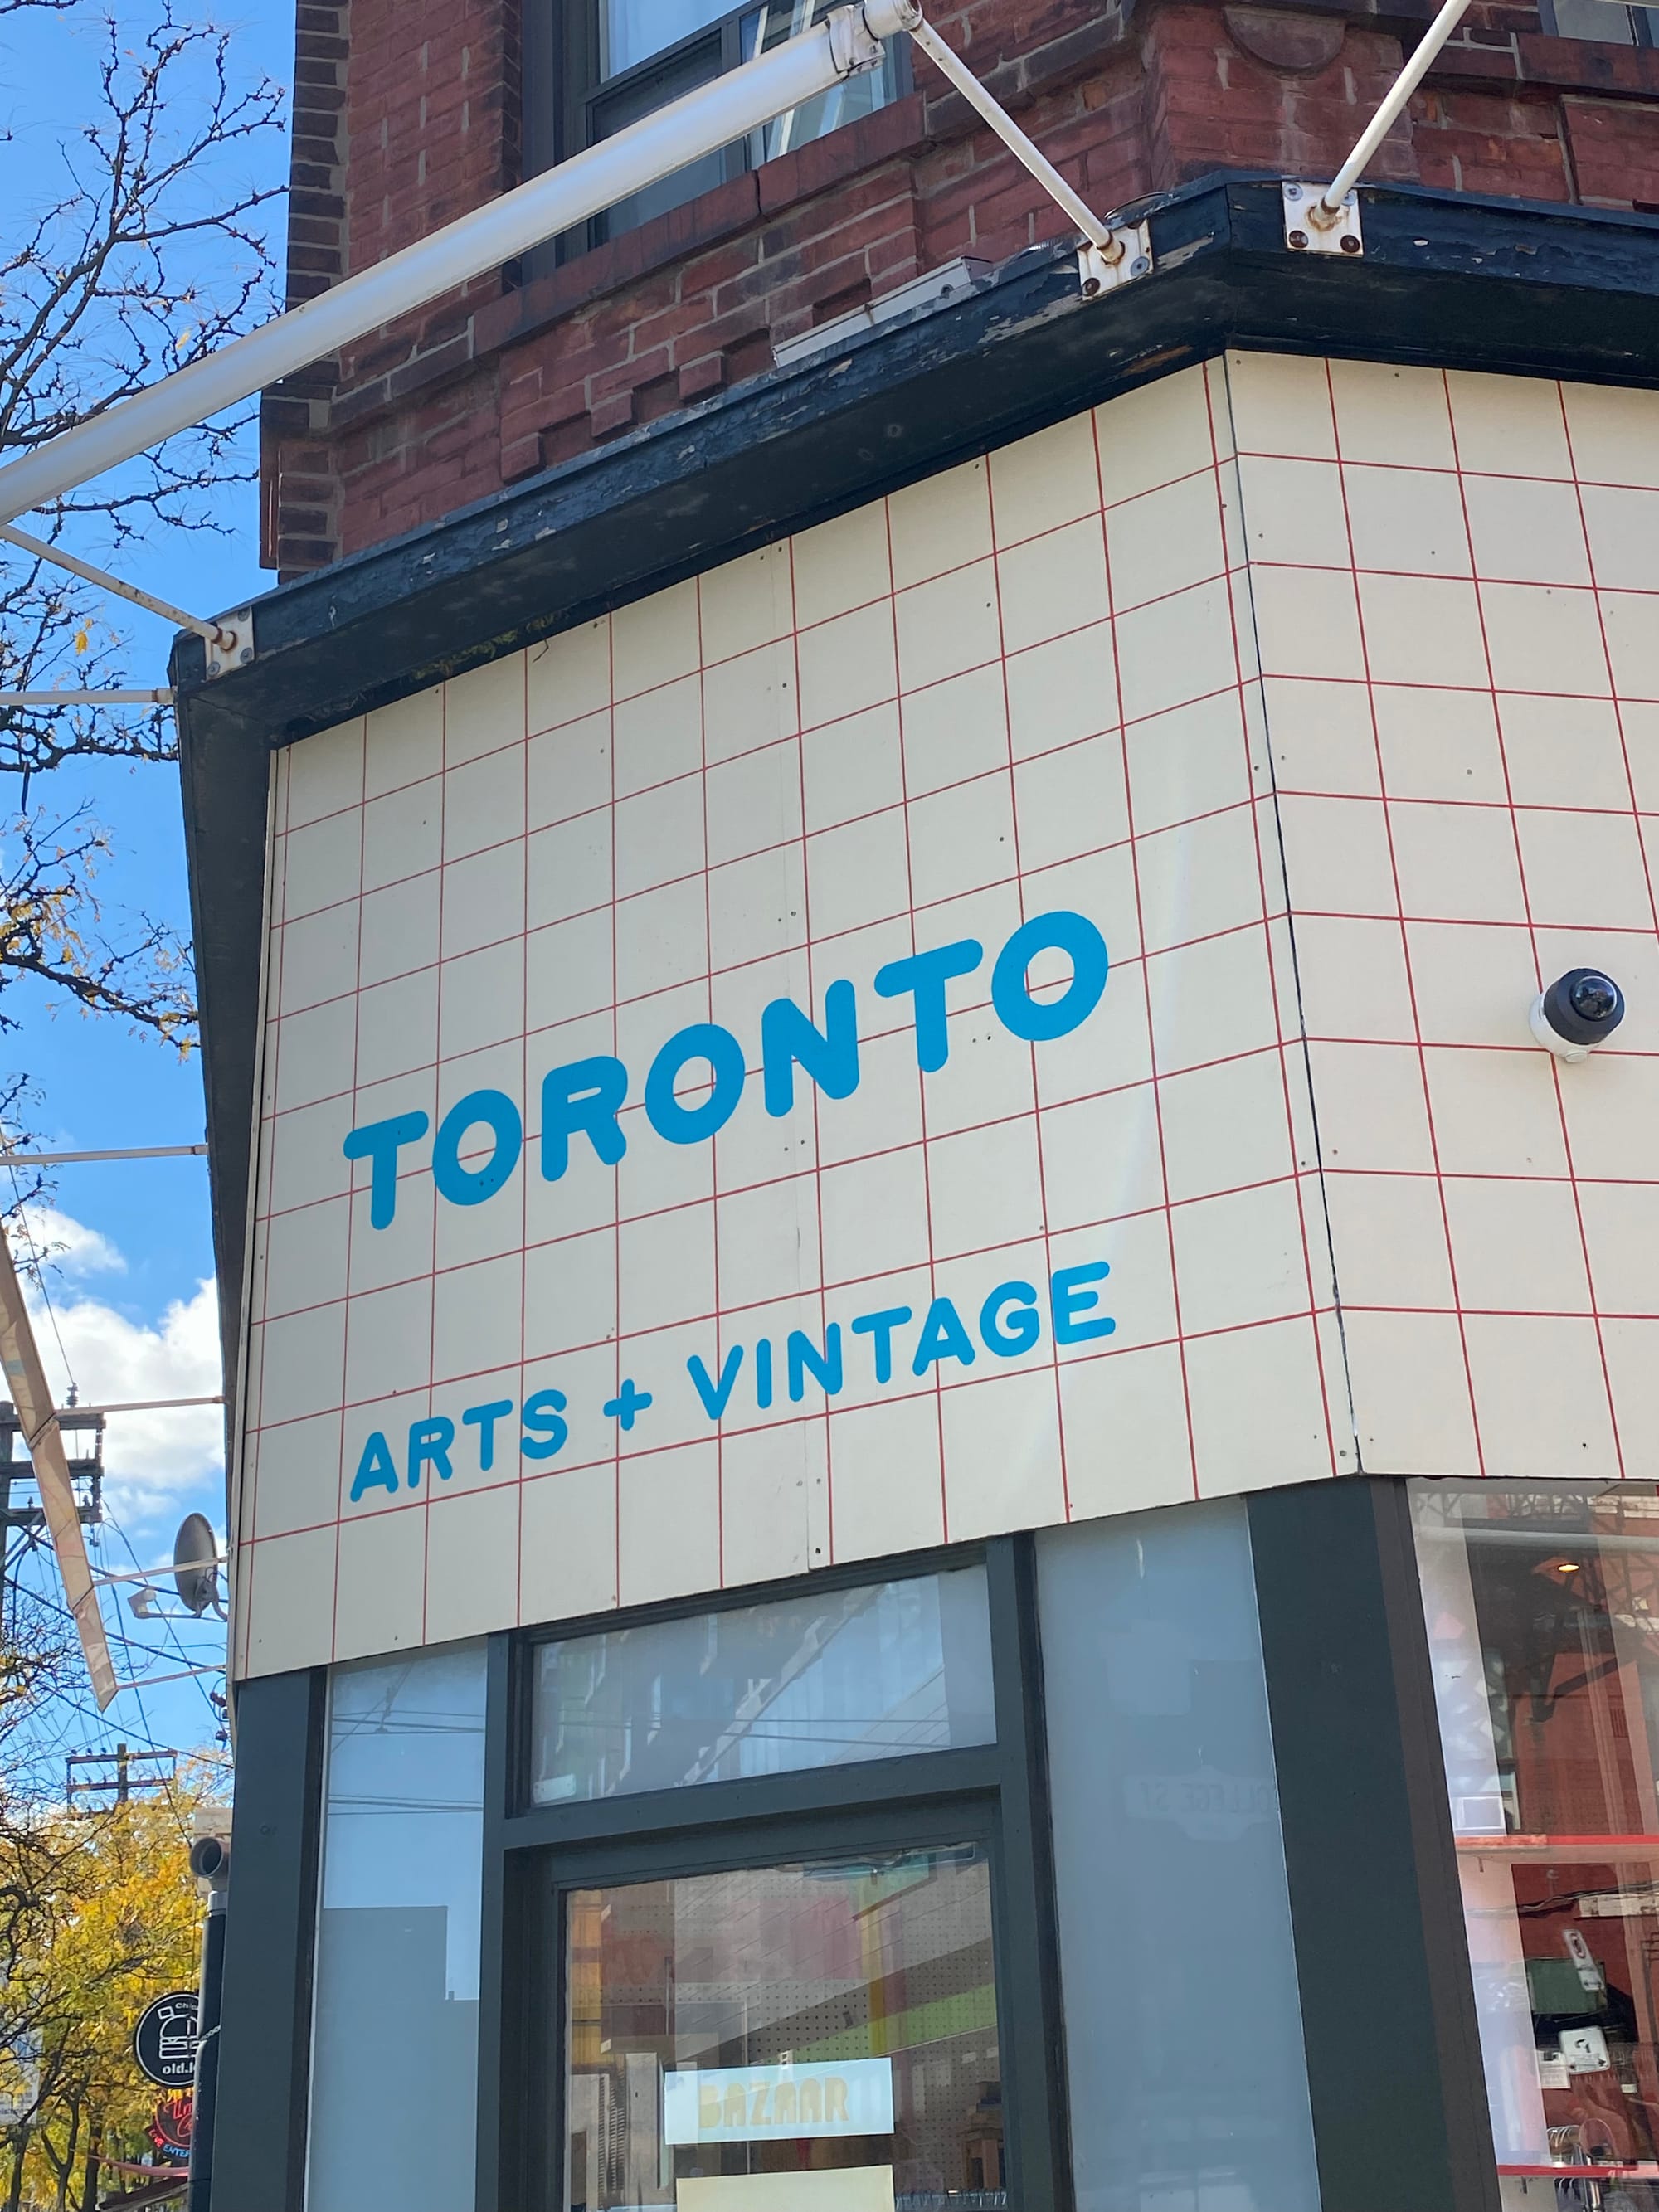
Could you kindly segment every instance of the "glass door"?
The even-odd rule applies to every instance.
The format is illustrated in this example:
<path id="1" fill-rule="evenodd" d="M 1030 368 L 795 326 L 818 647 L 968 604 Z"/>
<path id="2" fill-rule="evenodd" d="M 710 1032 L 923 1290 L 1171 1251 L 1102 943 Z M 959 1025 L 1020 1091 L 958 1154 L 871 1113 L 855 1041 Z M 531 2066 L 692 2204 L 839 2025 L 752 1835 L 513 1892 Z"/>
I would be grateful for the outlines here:
<path id="1" fill-rule="evenodd" d="M 636 2208 L 679 2206 L 686 2212 L 928 2212 L 1015 2204 L 1006 2183 L 989 1858 L 982 1842 L 967 1841 L 564 1889 L 560 1917 L 565 2039 L 562 2136 L 563 2203 L 568 2212 L 636 2212 Z"/>

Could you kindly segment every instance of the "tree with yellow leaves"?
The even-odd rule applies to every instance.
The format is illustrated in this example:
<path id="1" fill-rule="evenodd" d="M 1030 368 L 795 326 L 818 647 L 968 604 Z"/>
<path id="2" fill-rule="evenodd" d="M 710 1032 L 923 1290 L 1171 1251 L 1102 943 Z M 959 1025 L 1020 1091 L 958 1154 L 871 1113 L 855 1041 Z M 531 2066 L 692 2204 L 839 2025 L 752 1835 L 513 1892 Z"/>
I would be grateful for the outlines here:
<path id="1" fill-rule="evenodd" d="M 0 1665 L 0 2203 L 6 2212 L 93 2212 L 106 2163 L 139 2163 L 155 2154 L 147 2131 L 159 2094 L 142 2076 L 131 2055 L 132 2030 L 147 2004 L 168 1990 L 196 1985 L 203 1909 L 187 1866 L 191 1817 L 204 1795 L 205 1776 L 187 1776 L 160 1800 L 127 1802 L 88 1816 L 68 1812 L 19 1786 L 5 1751 L 27 1708 L 48 1690 L 73 1657 L 21 1607 L 11 1607 Z"/>

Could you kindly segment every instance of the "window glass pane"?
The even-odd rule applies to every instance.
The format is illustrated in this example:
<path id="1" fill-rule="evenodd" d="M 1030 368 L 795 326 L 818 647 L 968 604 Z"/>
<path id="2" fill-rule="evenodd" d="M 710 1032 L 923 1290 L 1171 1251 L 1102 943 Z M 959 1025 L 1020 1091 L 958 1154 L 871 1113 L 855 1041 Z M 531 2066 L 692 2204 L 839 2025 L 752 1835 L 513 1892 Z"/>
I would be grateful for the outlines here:
<path id="1" fill-rule="evenodd" d="M 850 77 L 750 133 L 749 164 L 755 167 L 890 103 L 897 96 L 896 41 L 888 41 L 881 69 Z M 741 53 L 745 60 L 810 27 L 845 0 L 785 0 L 785 4 L 764 6 L 742 18 L 739 25 Z"/>
<path id="2" fill-rule="evenodd" d="M 608 137 L 722 72 L 732 9 L 705 0 L 607 0 L 600 11 L 601 85 L 634 71 L 633 76 L 589 104 L 589 137 L 592 143 Z M 612 238 L 713 189 L 738 169 L 758 166 L 890 103 L 898 95 L 898 41 L 888 41 L 882 67 L 852 77 L 749 134 L 746 141 L 702 157 L 608 210 L 599 223 L 599 234 Z M 769 0 L 736 18 L 738 52 L 745 59 L 812 27 L 844 0 Z M 653 68 L 639 65 L 689 40 L 693 43 Z"/>
<path id="3" fill-rule="evenodd" d="M 1607 1490 L 1587 1485 L 1414 1484 L 1413 1504 L 1441 1734 L 1504 2204 L 1519 2212 L 1571 2203 L 1616 2212 L 1659 2212 L 1659 1803 L 1656 1803 L 1656 1750 L 1659 1748 L 1659 1490 L 1633 1480 Z"/>
<path id="4" fill-rule="evenodd" d="M 604 0 L 600 11 L 602 77 L 612 77 L 718 21 L 730 11 L 731 0 Z"/>
<path id="5" fill-rule="evenodd" d="M 824 1593 L 547 1644 L 539 1648 L 534 1681 L 532 1795 L 538 1802 L 587 1799 L 842 1764 L 994 1741 L 984 1571 L 981 1568 Z"/>
<path id="6" fill-rule="evenodd" d="M 1247 1524 L 1242 1506 L 1227 1502 L 1046 1531 L 1037 1540 L 1051 1796 L 1075 2184 L 1082 2212 L 1316 2212 L 1319 2198 L 1276 1785 Z"/>
<path id="7" fill-rule="evenodd" d="M 1552 0 L 1555 34 L 1577 39 L 1630 46 L 1636 42 L 1631 9 L 1610 0 Z"/>
<path id="8" fill-rule="evenodd" d="M 976 1845 L 823 1864 L 791 1864 L 573 1893 L 566 1901 L 569 2069 L 566 2105 L 568 2203 L 573 2212 L 677 2205 L 684 2212 L 936 2212 L 952 2207 L 1017 2205 L 1003 2172 L 1001 2100 L 988 1863 Z"/>
<path id="9" fill-rule="evenodd" d="M 721 73 L 721 53 L 718 40 L 700 43 L 672 62 L 649 71 L 594 103 L 592 113 L 592 137 L 596 142 L 610 137 Z M 726 155 L 718 149 L 647 185 L 607 210 L 602 225 L 606 237 L 617 236 L 719 185 L 725 179 Z"/>
<path id="10" fill-rule="evenodd" d="M 484 1653 L 472 1646 L 426 1654 L 402 1663 L 337 1669 L 331 1679 L 315 1986 L 307 2212 L 358 2212 L 381 2203 L 404 2212 L 466 2212 L 474 2202 L 484 1717 Z"/>

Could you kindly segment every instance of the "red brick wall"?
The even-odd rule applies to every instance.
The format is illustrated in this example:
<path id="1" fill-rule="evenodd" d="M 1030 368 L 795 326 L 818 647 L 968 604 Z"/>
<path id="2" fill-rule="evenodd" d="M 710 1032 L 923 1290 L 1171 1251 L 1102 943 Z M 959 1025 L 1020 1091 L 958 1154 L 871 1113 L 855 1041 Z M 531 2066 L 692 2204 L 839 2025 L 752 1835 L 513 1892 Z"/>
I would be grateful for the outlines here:
<path id="1" fill-rule="evenodd" d="M 995 261 L 1067 228 L 1062 215 L 919 55 L 915 92 L 904 100 L 517 289 L 492 275 L 268 394 L 264 421 L 267 560 L 288 572 L 313 567 L 413 528 L 769 366 L 774 345 L 962 253 Z M 1142 0 L 1126 15 L 1094 0 L 969 0 L 933 19 L 1088 200 L 1103 212 L 1221 167 L 1328 176 L 1398 70 L 1430 0 L 1393 0 L 1394 13 L 1194 0 Z M 289 295 L 297 299 L 383 256 L 518 180 L 521 134 L 517 0 L 301 0 Z M 1535 8 L 1480 0 L 1385 146 L 1370 173 L 1462 190 L 1620 206 L 1659 204 L 1659 54 L 1540 36 Z"/>

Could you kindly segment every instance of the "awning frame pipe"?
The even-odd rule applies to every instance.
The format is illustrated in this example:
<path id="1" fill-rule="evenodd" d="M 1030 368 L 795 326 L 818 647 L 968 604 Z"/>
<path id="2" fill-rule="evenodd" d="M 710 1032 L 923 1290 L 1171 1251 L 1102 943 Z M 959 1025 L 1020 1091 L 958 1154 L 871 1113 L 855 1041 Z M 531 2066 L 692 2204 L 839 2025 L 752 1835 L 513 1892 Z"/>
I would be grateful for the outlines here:
<path id="1" fill-rule="evenodd" d="M 1343 200 L 1374 157 L 1390 129 L 1467 11 L 1471 0 L 1446 0 L 1336 175 L 1308 210 L 1308 217 L 1319 229 L 1329 229 L 1343 219 Z"/>
<path id="2" fill-rule="evenodd" d="M 851 76 L 880 66 L 884 39 L 908 29 L 921 13 L 911 0 L 864 0 L 835 10 L 823 21 L 441 228 L 0 467 L 0 525 L 60 498 L 90 477 L 118 466 L 507 261 Z"/>
<path id="3" fill-rule="evenodd" d="M 172 618 L 210 643 L 210 674 L 253 653 L 244 616 L 204 623 L 10 526 L 16 515 L 47 506 L 90 478 L 131 459 L 543 243 L 848 78 L 881 66 L 884 39 L 906 32 L 1065 212 L 1084 237 L 1082 287 L 1088 296 L 1151 267 L 1146 226 L 1116 228 L 1096 215 L 926 20 L 918 0 L 856 0 L 800 33 L 417 241 L 0 467 L 0 538 Z"/>
<path id="4" fill-rule="evenodd" d="M 220 623 L 199 618 L 56 545 L 15 527 L 9 520 L 0 522 L 0 540 L 36 559 L 92 583 L 171 623 L 176 628 L 197 634 L 210 645 L 228 651 L 234 635 Z M 27 465 L 21 460 L 10 465 L 20 468 Z"/>
<path id="5" fill-rule="evenodd" d="M 36 690 L 0 690 L 0 708 L 44 709 L 76 706 L 172 705 L 175 695 L 170 686 L 138 689 L 118 687 L 102 690 L 86 689 L 63 689 Z"/>

